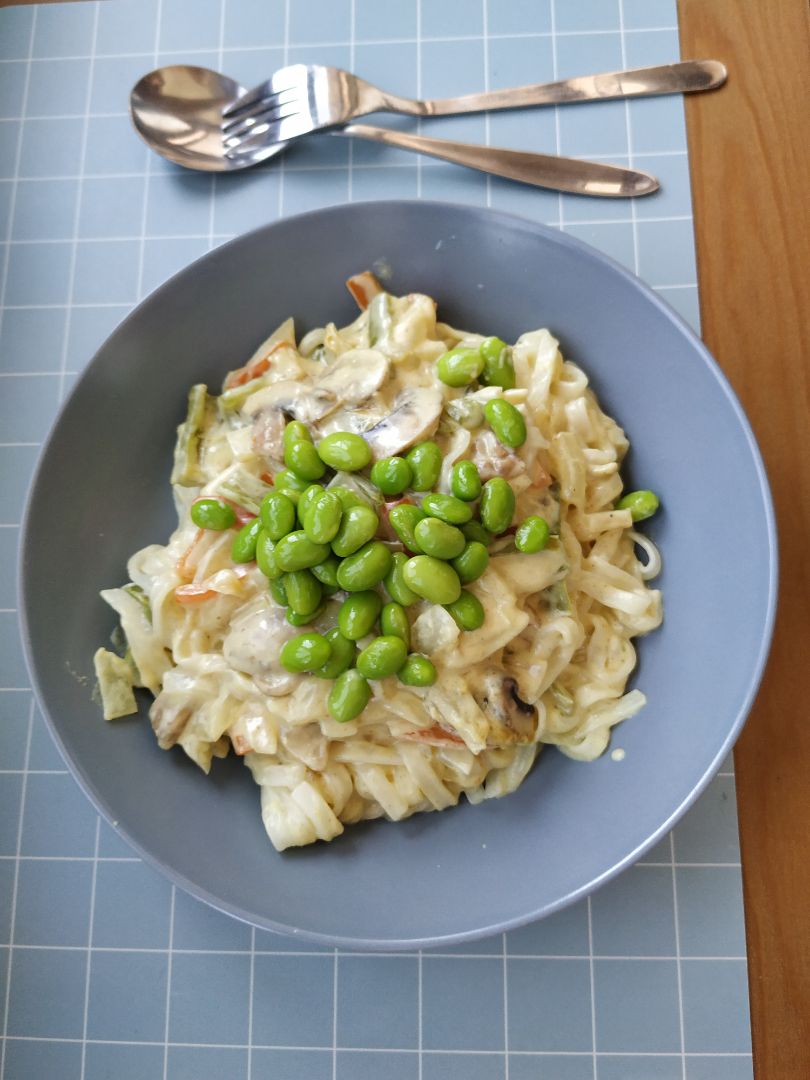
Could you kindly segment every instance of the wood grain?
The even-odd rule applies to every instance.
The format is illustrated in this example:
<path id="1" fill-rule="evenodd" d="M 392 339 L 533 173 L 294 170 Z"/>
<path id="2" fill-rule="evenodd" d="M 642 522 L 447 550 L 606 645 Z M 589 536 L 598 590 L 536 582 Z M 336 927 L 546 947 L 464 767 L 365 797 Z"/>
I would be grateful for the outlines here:
<path id="1" fill-rule="evenodd" d="M 776 632 L 768 668 L 754 710 L 735 751 L 748 945 L 755 1072 L 758 1080 L 805 1080 L 810 1074 L 810 714 L 805 679 L 810 653 L 810 277 L 810 10 L 806 0 L 679 0 L 682 55 L 686 58 L 716 57 L 726 62 L 730 72 L 727 86 L 716 93 L 690 97 L 686 104 L 698 258 L 703 336 L 744 403 L 763 452 L 775 500 L 780 540 L 781 583 Z M 745 522 L 733 522 L 731 541 L 745 543 Z"/>

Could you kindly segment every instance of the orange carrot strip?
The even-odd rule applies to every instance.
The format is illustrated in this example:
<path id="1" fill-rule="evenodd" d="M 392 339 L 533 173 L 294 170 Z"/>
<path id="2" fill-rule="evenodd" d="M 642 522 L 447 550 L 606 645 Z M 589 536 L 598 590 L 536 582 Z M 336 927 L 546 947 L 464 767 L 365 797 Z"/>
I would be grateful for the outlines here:
<path id="1" fill-rule="evenodd" d="M 380 283 L 370 271 L 365 271 L 351 277 L 346 281 L 346 285 L 361 310 L 366 310 L 374 296 L 384 291 Z"/>

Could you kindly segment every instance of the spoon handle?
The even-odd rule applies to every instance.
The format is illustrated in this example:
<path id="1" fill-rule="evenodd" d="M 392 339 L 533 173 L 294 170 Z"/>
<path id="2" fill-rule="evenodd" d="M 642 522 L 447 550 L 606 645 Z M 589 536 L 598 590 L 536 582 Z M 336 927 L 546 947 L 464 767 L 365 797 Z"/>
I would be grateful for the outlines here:
<path id="1" fill-rule="evenodd" d="M 607 197 L 630 197 L 649 194 L 657 190 L 659 185 L 655 177 L 647 173 L 608 164 L 543 154 L 512 150 L 428 137 L 362 124 L 350 124 L 330 132 L 336 135 L 362 138 L 422 154 L 534 186 L 562 192 Z"/>

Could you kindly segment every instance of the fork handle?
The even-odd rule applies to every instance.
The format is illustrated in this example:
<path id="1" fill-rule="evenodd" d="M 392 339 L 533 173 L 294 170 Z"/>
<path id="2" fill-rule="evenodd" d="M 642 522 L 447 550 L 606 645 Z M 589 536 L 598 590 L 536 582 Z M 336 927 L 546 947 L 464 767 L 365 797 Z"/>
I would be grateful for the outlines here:
<path id="1" fill-rule="evenodd" d="M 418 153 L 538 187 L 570 193 L 614 197 L 626 197 L 648 194 L 658 189 L 658 181 L 650 174 L 613 165 L 543 154 L 519 151 L 426 137 L 399 131 L 362 124 L 351 124 L 332 130 L 332 134 L 362 138 Z"/>
<path id="2" fill-rule="evenodd" d="M 435 116 L 536 106 L 676 93 L 689 93 L 716 88 L 725 82 L 728 70 L 717 60 L 693 60 L 632 70 L 602 73 L 553 82 L 434 100 L 415 101 L 388 94 L 384 95 L 386 109 L 412 115 Z"/>

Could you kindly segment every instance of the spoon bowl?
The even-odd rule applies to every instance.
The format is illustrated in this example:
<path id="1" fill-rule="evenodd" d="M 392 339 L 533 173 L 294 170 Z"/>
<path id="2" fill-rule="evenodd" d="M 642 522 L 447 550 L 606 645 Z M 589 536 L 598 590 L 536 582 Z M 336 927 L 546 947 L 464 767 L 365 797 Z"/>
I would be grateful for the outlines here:
<path id="1" fill-rule="evenodd" d="M 239 83 L 218 72 L 202 67 L 187 65 L 169 65 L 148 73 L 133 88 L 130 95 L 130 114 L 135 129 L 153 151 L 176 164 L 189 168 L 211 172 L 237 171 L 255 165 L 276 155 L 286 147 L 284 142 L 268 142 L 251 149 L 250 154 L 227 156 L 222 133 L 223 112 L 238 101 L 247 91 Z"/>

